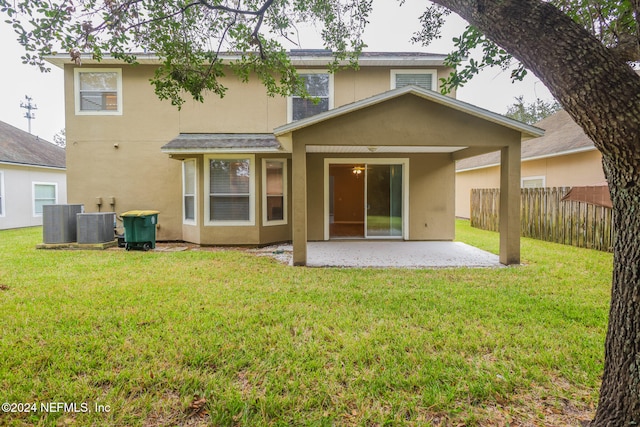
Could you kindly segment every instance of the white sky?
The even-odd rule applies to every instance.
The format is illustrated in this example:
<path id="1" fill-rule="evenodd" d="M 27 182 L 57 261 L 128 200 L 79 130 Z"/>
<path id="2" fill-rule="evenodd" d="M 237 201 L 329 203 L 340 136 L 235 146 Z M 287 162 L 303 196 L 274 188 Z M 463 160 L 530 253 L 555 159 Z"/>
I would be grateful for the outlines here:
<path id="1" fill-rule="evenodd" d="M 15 40 L 14 31 L 1 17 L 0 26 L 0 51 L 3 61 L 0 73 L 0 120 L 24 130 L 28 130 L 28 121 L 24 116 L 27 110 L 20 108 L 20 103 L 25 101 L 25 95 L 30 96 L 37 107 L 35 118 L 31 124 L 33 134 L 52 142 L 54 135 L 64 128 L 63 79 L 61 70 L 53 67 L 50 73 L 43 74 L 35 67 L 25 65 L 21 63 L 22 48 Z M 433 53 L 448 53 L 453 47 L 452 37 L 460 35 L 465 26 L 465 22 L 452 13 L 448 18 L 443 37 L 426 48 L 410 42 L 411 35 L 419 28 L 418 18 L 421 14 L 424 6 L 424 0 L 409 0 L 400 8 L 394 0 L 375 0 L 373 13 L 365 35 L 368 51 L 421 51 Z M 465 87 L 458 89 L 457 98 L 492 111 L 503 114 L 514 101 L 515 96 L 524 95 L 525 102 L 532 102 L 537 98 L 550 100 L 551 96 L 543 84 L 530 72 L 524 82 L 511 83 L 508 70 L 504 72 L 499 69 L 489 69 L 484 71 Z M 300 48 L 321 48 L 320 37 L 305 31 Z"/>

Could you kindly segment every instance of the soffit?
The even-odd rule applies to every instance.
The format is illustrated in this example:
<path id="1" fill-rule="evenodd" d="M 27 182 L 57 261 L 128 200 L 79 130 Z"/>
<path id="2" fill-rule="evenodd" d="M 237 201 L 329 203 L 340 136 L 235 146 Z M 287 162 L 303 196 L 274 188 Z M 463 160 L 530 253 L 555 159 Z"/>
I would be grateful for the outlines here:
<path id="1" fill-rule="evenodd" d="M 450 153 L 464 149 L 468 147 L 451 146 L 447 147 L 448 146 L 349 146 L 327 145 L 306 145 L 306 153 L 334 153 L 338 154 L 343 153 L 359 153 L 366 154 L 395 153 Z"/>

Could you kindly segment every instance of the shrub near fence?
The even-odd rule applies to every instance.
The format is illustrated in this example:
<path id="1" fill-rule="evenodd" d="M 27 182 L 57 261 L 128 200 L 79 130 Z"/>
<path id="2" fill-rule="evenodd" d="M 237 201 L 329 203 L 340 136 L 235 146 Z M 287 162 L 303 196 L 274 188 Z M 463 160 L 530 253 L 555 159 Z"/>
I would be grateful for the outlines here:
<path id="1" fill-rule="evenodd" d="M 578 201 L 561 201 L 571 187 L 555 187 L 551 188 L 529 188 L 521 190 L 521 233 L 523 237 L 529 237 L 542 240 L 605 251 L 612 251 L 614 233 L 612 225 L 612 210 L 608 208 Z M 499 189 L 471 189 L 471 225 L 477 228 L 493 231 L 499 231 Z"/>

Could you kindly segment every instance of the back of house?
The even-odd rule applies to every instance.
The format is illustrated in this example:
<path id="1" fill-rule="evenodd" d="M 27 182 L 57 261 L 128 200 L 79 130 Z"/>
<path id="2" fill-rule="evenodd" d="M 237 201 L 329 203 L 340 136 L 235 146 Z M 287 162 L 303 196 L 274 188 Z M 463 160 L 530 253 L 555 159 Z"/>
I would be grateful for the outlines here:
<path id="1" fill-rule="evenodd" d="M 189 100 L 179 109 L 157 98 L 149 81 L 160 61 L 152 55 L 138 55 L 139 66 L 131 66 L 106 57 L 100 64 L 84 57 L 80 67 L 62 56 L 49 58 L 50 62 L 64 69 L 69 202 L 84 204 L 86 212 L 109 211 L 120 213 L 135 209 L 159 211 L 158 240 L 179 240 L 208 245 L 257 245 L 290 240 L 301 242 L 339 238 L 426 240 L 453 240 L 455 159 L 473 154 L 520 146 L 521 138 L 540 135 L 539 130 L 479 108 L 439 94 L 439 80 L 451 72 L 444 64 L 444 55 L 424 53 L 364 53 L 359 59 L 359 69 L 344 69 L 332 74 L 327 71 L 333 55 L 325 51 L 292 51 L 291 58 L 314 100 L 297 97 L 270 97 L 254 75 L 245 84 L 230 73 L 220 81 L 228 88 L 225 97 L 206 96 L 203 103 Z"/>

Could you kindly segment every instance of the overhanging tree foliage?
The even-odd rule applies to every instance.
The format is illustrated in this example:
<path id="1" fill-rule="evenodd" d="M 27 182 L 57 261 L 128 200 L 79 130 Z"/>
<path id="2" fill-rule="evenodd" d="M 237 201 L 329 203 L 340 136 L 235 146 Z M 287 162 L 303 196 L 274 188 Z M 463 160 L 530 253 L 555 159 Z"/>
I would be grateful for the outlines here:
<path id="1" fill-rule="evenodd" d="M 605 347 L 605 368 L 594 426 L 640 426 L 640 79 L 628 63 L 640 60 L 640 6 L 638 1 L 524 0 L 435 0 L 436 5 L 426 5 L 414 40 L 428 42 L 437 36 L 448 10 L 457 13 L 472 25 L 456 41 L 457 50 L 450 57 L 450 63 L 461 67 L 445 81 L 445 89 L 462 84 L 485 66 L 511 67 L 513 57 L 517 60 L 512 72 L 513 78 L 520 78 L 529 70 L 537 75 L 563 107 L 583 129 L 603 155 L 603 164 L 614 205 L 617 237 L 614 249 L 614 269 L 609 327 Z M 234 51 L 241 55 L 229 68 L 243 80 L 255 72 L 271 94 L 288 94 L 301 90 L 300 83 L 278 39 L 292 37 L 297 22 L 317 22 L 327 47 L 335 52 L 336 60 L 348 58 L 353 61 L 363 47 L 361 36 L 371 9 L 371 0 L 205 0 L 156 2 L 151 0 L 0 0 L 0 6 L 26 49 L 25 62 L 43 66 L 42 56 L 66 50 L 74 60 L 81 61 L 80 52 L 89 51 L 98 59 L 106 52 L 127 62 L 135 63 L 134 51 L 152 51 L 163 61 L 153 81 L 158 95 L 180 106 L 184 90 L 200 101 L 207 90 L 223 96 L 226 89 L 218 80 L 224 71 L 220 51 Z M 463 64 L 463 57 L 472 54 L 480 46 L 481 56 Z"/>
<path id="2" fill-rule="evenodd" d="M 72 60 L 81 63 L 83 53 L 89 53 L 98 61 L 106 54 L 134 65 L 139 55 L 149 51 L 162 60 L 152 81 L 158 96 L 180 107 L 185 92 L 201 102 L 205 93 L 210 91 L 223 97 L 227 88 L 219 82 L 227 67 L 243 81 L 253 72 L 260 78 L 270 95 L 288 95 L 294 92 L 304 92 L 304 86 L 295 71 L 281 42 L 296 36 L 296 24 L 318 21 L 327 48 L 334 51 L 336 60 L 332 67 L 337 68 L 339 60 L 354 64 L 363 47 L 361 36 L 371 9 L 371 0 L 243 0 L 168 0 L 164 1 L 144 0 L 0 0 L 0 8 L 7 16 L 6 22 L 12 25 L 26 51 L 22 62 L 35 65 L 46 71 L 45 55 L 68 52 Z M 223 63 L 226 54 L 231 52 L 241 57 Z"/>

